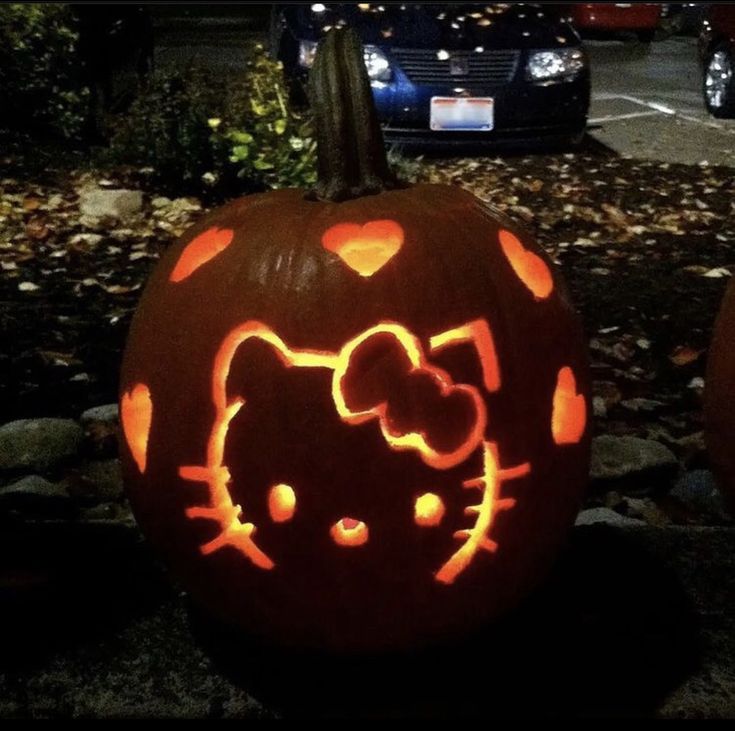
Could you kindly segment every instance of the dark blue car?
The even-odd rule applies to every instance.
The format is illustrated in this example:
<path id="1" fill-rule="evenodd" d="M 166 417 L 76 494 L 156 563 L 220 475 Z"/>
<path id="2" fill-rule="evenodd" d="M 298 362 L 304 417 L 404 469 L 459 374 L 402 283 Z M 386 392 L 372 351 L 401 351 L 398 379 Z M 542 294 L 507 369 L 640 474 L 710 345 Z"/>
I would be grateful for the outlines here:
<path id="1" fill-rule="evenodd" d="M 590 94 L 590 80 L 587 56 L 576 31 L 549 6 L 510 3 L 496 4 L 395 4 L 389 3 L 275 5 L 271 25 L 271 49 L 283 63 L 287 74 L 296 84 L 308 84 L 308 74 L 319 39 L 332 27 L 347 25 L 357 30 L 365 46 L 365 59 L 380 117 L 388 140 L 410 142 L 496 142 L 500 140 L 579 139 L 585 130 Z"/>

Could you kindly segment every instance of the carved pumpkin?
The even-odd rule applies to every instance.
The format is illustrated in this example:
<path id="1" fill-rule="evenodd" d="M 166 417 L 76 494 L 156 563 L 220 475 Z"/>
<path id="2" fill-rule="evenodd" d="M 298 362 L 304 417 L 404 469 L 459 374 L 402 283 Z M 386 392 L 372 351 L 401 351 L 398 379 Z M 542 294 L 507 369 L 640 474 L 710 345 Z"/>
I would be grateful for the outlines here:
<path id="1" fill-rule="evenodd" d="M 347 651 L 414 646 L 472 630 L 518 602 L 544 575 L 575 517 L 588 475 L 588 365 L 578 322 L 555 267 L 527 235 L 461 188 L 429 185 L 401 186 L 388 169 L 358 39 L 349 31 L 333 31 L 323 42 L 311 75 L 320 152 L 317 191 L 283 190 L 236 200 L 205 217 L 168 252 L 151 277 L 132 325 L 122 373 L 121 407 L 128 492 L 140 524 L 196 599 L 221 618 L 272 642 Z"/>
<path id="2" fill-rule="evenodd" d="M 731 281 L 727 288 L 714 329 L 712 342 L 708 355 L 705 385 L 705 429 L 706 441 L 711 464 L 720 484 L 721 489 L 729 501 L 730 506 L 735 510 L 735 328 L 735 281 Z"/>

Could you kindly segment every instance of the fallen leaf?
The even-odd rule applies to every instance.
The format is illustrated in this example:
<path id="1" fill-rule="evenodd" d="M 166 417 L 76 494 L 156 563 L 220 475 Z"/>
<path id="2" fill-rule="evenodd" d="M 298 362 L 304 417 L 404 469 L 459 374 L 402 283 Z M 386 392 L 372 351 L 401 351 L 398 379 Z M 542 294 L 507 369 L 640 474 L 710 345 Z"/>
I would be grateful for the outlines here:
<path id="1" fill-rule="evenodd" d="M 110 294 L 125 294 L 138 289 L 140 285 L 129 286 L 123 285 L 100 285 L 104 291 Z"/>
<path id="2" fill-rule="evenodd" d="M 720 278 L 732 276 L 729 270 L 723 267 L 719 267 L 708 270 L 702 276 L 709 278 Z"/>
<path id="3" fill-rule="evenodd" d="M 675 365 L 679 367 L 685 366 L 690 364 L 697 360 L 705 350 L 696 350 L 688 346 L 678 346 L 669 356 L 669 360 Z"/>
<path id="4" fill-rule="evenodd" d="M 27 236 L 35 240 L 43 240 L 47 238 L 50 232 L 43 220 L 39 218 L 33 218 L 25 225 L 25 231 Z"/>

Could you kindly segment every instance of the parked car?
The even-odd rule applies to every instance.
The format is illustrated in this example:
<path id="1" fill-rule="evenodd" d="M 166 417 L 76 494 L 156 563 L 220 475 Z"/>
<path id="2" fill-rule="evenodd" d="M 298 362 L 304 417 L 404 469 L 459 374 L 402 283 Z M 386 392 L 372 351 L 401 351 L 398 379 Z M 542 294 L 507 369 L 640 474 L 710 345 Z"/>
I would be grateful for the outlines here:
<path id="1" fill-rule="evenodd" d="M 365 60 L 381 122 L 389 140 L 409 143 L 438 142 L 496 142 L 501 140 L 580 139 L 585 129 L 590 97 L 590 79 L 587 55 L 575 30 L 556 13 L 539 5 L 519 4 L 333 4 L 316 3 L 309 5 L 275 5 L 271 30 L 271 46 L 274 55 L 282 61 L 287 75 L 298 84 L 306 84 L 319 38 L 332 27 L 348 25 L 358 32 L 365 46 Z"/>
<path id="2" fill-rule="evenodd" d="M 722 4 L 709 7 L 699 39 L 699 51 L 703 66 L 703 94 L 706 107 L 713 116 L 721 118 L 735 118 L 735 6 Z"/>
<path id="3" fill-rule="evenodd" d="M 660 21 L 662 10 L 662 3 L 649 3 L 635 2 L 633 3 L 571 3 L 566 6 L 568 15 L 573 25 L 583 37 L 594 37 L 607 36 L 624 32 L 633 32 L 641 42 L 649 43 L 653 40 Z"/>

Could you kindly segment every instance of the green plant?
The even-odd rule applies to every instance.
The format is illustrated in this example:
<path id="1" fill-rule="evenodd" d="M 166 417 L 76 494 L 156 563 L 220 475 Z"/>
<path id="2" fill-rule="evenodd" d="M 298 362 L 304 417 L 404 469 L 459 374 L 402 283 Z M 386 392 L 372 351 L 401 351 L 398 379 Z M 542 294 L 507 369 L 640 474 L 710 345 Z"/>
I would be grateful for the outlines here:
<path id="1" fill-rule="evenodd" d="M 246 179 L 259 179 L 267 188 L 304 187 L 312 185 L 316 181 L 315 156 L 316 146 L 312 136 L 311 123 L 308 115 L 293 110 L 288 103 L 288 91 L 284 82 L 281 64 L 269 58 L 261 45 L 255 45 L 251 54 L 245 77 L 240 84 L 234 84 L 235 98 L 246 103 L 239 108 L 237 117 L 218 125 L 219 120 L 210 120 L 216 138 L 223 138 L 229 145 L 229 161 L 237 166 L 237 176 Z"/>
<path id="2" fill-rule="evenodd" d="M 174 191 L 191 192 L 201 186 L 203 174 L 218 172 L 222 164 L 222 152 L 213 145 L 207 121 L 222 103 L 224 85 L 194 67 L 179 72 L 156 74 L 151 78 L 146 89 L 133 103 L 125 115 L 118 119 L 106 156 L 113 162 L 153 168 L 156 183 Z"/>
<path id="3" fill-rule="evenodd" d="M 86 118 L 89 92 L 82 83 L 77 49 L 79 37 L 73 16 L 68 6 L 62 4 L 10 3 L 0 5 L 0 125 L 3 129 L 63 137 L 67 139 L 79 137 Z"/>
<path id="4" fill-rule="evenodd" d="M 229 195 L 272 188 L 311 185 L 315 179 L 315 146 L 311 137 L 309 117 L 289 107 L 287 90 L 280 64 L 268 59 L 261 45 L 254 45 L 248 52 L 248 62 L 244 73 L 227 78 L 193 67 L 181 71 L 158 73 L 152 77 L 146 90 L 118 122 L 111 141 L 109 155 L 114 162 L 151 167 L 157 183 L 174 192 L 194 192 L 213 191 Z"/>

